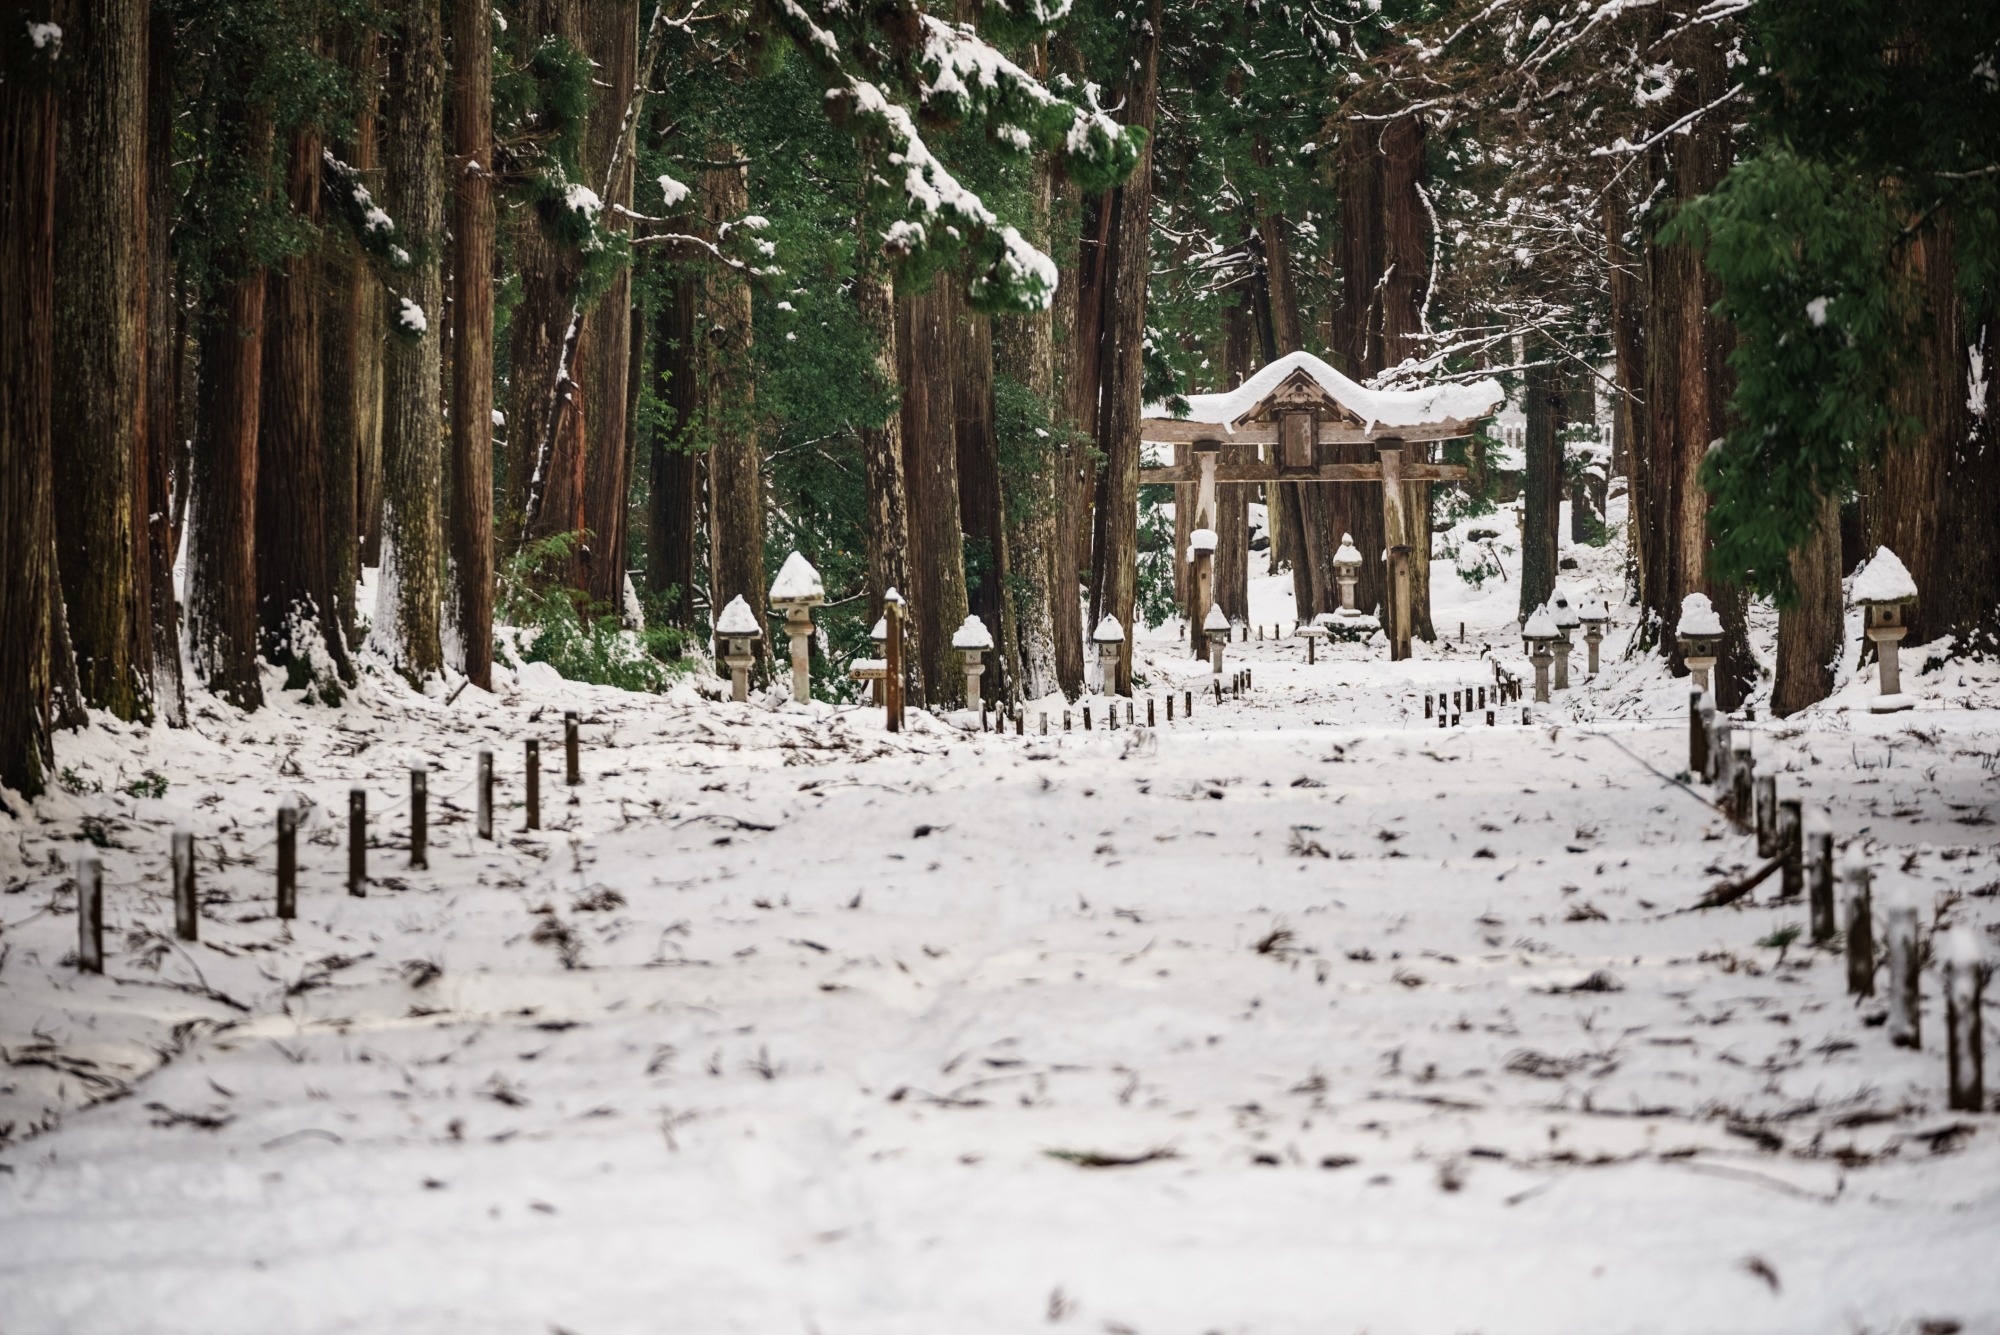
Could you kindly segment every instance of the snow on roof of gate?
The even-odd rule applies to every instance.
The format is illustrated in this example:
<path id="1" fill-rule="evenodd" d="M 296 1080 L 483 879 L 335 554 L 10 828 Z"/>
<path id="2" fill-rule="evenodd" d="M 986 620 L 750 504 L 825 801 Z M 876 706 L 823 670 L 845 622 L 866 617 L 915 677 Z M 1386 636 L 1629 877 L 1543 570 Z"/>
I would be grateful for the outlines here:
<path id="1" fill-rule="evenodd" d="M 1312 354 L 1300 350 L 1268 364 L 1235 389 L 1224 393 L 1188 396 L 1186 421 L 1231 426 L 1257 407 L 1295 373 L 1303 372 L 1319 389 L 1369 427 L 1391 428 L 1470 421 L 1489 415 L 1504 403 L 1506 396 L 1497 381 L 1489 379 L 1462 384 L 1440 384 L 1413 390 L 1377 390 L 1362 386 Z M 1163 404 L 1153 404 L 1146 407 L 1147 416 L 1167 417 Z"/>

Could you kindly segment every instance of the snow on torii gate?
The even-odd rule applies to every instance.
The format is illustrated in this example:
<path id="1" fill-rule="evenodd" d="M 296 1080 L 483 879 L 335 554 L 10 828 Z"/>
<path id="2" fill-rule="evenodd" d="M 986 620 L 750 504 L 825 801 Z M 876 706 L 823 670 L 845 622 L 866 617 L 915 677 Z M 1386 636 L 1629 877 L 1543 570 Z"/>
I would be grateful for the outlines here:
<path id="1" fill-rule="evenodd" d="M 1190 462 L 1140 470 L 1141 483 L 1196 483 L 1193 528 L 1215 529 L 1217 482 L 1365 483 L 1381 487 L 1386 543 L 1390 559 L 1390 627 L 1392 658 L 1410 656 L 1410 542 L 1414 534 L 1404 507 L 1404 483 L 1455 481 L 1468 476 L 1463 466 L 1406 461 L 1405 447 L 1465 437 L 1504 402 L 1504 392 L 1495 380 L 1436 385 L 1414 390 L 1373 390 L 1358 384 L 1312 354 L 1297 351 L 1267 365 L 1232 392 L 1189 396 L 1185 416 L 1148 415 L 1140 424 L 1141 442 L 1190 445 Z M 1374 444 L 1379 463 L 1323 462 L 1321 445 Z M 1221 463 L 1220 448 L 1223 443 L 1256 445 L 1256 461 Z"/>

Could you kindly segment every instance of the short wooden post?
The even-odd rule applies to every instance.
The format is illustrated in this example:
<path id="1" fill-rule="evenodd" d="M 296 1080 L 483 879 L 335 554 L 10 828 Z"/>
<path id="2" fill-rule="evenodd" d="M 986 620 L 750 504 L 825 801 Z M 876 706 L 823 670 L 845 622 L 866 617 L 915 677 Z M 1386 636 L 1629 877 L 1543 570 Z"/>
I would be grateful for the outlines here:
<path id="1" fill-rule="evenodd" d="M 1316 656 L 1315 649 L 1317 636 L 1308 636 L 1308 662 L 1310 666 L 1316 663 Z"/>
<path id="2" fill-rule="evenodd" d="M 1837 933 L 1834 892 L 1833 832 L 1829 813 L 1817 807 L 1805 813 L 1803 831 L 1805 870 L 1810 910 L 1810 933 L 1813 944 L 1826 945 Z"/>
<path id="3" fill-rule="evenodd" d="M 184 828 L 177 828 L 171 836 L 171 858 L 176 938 L 186 941 L 198 940 L 198 905 L 192 833 Z"/>
<path id="4" fill-rule="evenodd" d="M 539 830 L 541 826 L 539 803 L 540 775 L 539 740 L 530 738 L 525 741 L 525 807 L 524 830 Z"/>
<path id="5" fill-rule="evenodd" d="M 1175 719 L 1175 702 L 1170 690 L 1166 696 L 1166 720 L 1170 725 Z"/>
<path id="6" fill-rule="evenodd" d="M 1726 799 L 1734 790 L 1734 727 L 1727 718 L 1717 717 L 1712 730 L 1709 752 L 1709 771 L 1706 777 L 1715 788 L 1722 791 Z"/>
<path id="7" fill-rule="evenodd" d="M 903 609 L 901 598 L 885 599 L 883 615 L 886 629 L 884 669 L 885 728 L 892 733 L 901 732 L 903 724 L 904 688 L 902 615 Z"/>
<path id="8" fill-rule="evenodd" d="M 1071 711 L 1067 709 L 1063 711 L 1063 730 L 1065 734 L 1072 732 L 1072 716 Z"/>
<path id="9" fill-rule="evenodd" d="M 1125 706 L 1126 722 L 1128 726 L 1134 726 L 1136 722 L 1135 702 L 1128 699 Z"/>
<path id="10" fill-rule="evenodd" d="M 980 718 L 980 729 L 982 733 L 992 731 L 988 710 L 988 703 L 982 695 L 979 702 Z"/>
<path id="11" fill-rule="evenodd" d="M 1794 796 L 1779 800 L 1776 827 L 1777 856 L 1782 857 L 1780 900 L 1798 899 L 1804 891 L 1804 850 L 1802 801 Z"/>
<path id="12" fill-rule="evenodd" d="M 1707 733 L 1701 707 L 1706 692 L 1694 688 L 1690 696 L 1689 733 L 1690 750 L 1688 771 L 1691 777 L 1699 778 L 1707 768 Z"/>
<path id="13" fill-rule="evenodd" d="M 1852 997 L 1865 998 L 1874 996 L 1875 952 L 1872 918 L 1871 869 L 1854 846 L 1850 848 L 1840 871 L 1843 893 L 1848 992 Z"/>
<path id="14" fill-rule="evenodd" d="M 1772 773 L 1758 776 L 1755 789 L 1755 824 L 1759 857 L 1769 859 L 1780 855 L 1777 801 L 1777 775 Z"/>
<path id="15" fill-rule="evenodd" d="M 1886 941 L 1889 969 L 1889 1038 L 1894 1045 L 1913 1049 L 1921 1048 L 1920 1012 L 1921 960 L 1916 906 L 1906 901 L 1893 905 L 1886 914 Z"/>
<path id="16" fill-rule="evenodd" d="M 479 838 L 493 840 L 493 764 L 491 749 L 481 748 L 477 753 L 476 782 L 476 831 Z"/>
<path id="17" fill-rule="evenodd" d="M 1740 827 L 1749 828 L 1754 816 L 1754 800 L 1755 762 L 1748 734 L 1733 736 L 1731 816 Z"/>
<path id="18" fill-rule="evenodd" d="M 1532 719 L 1532 710 L 1530 706 L 1523 706 L 1521 713 L 1521 721 L 1524 727 L 1531 725 Z"/>
<path id="19" fill-rule="evenodd" d="M 1245 688 L 1247 690 L 1254 690 L 1254 669 L 1246 668 L 1243 672 Z"/>
<path id="20" fill-rule="evenodd" d="M 427 869 L 427 802 L 428 766 L 420 764 L 411 768 L 410 864 L 411 869 Z"/>
<path id="21" fill-rule="evenodd" d="M 356 784 L 350 790 L 349 814 L 350 818 L 350 845 L 348 875 L 348 891 L 351 897 L 364 897 L 366 893 L 366 789 Z"/>
<path id="22" fill-rule="evenodd" d="M 1118 727 L 1118 709 L 1115 701 L 1107 706 L 1106 715 L 1106 727 L 1108 731 L 1115 731 Z"/>
<path id="23" fill-rule="evenodd" d="M 1093 730 L 1092 711 L 1090 705 L 1086 702 L 1082 707 L 1082 722 L 1084 731 L 1089 731 Z"/>
<path id="24" fill-rule="evenodd" d="M 579 721 L 576 711 L 565 711 L 565 739 L 566 783 L 571 786 L 576 786 L 581 784 L 579 748 Z"/>
<path id="25" fill-rule="evenodd" d="M 76 871 L 78 918 L 79 926 L 78 967 L 80 971 L 100 974 L 104 973 L 102 870 L 100 858 L 94 853 L 83 855 L 78 861 Z"/>
<path id="26" fill-rule="evenodd" d="M 1486 725 L 1490 727 L 1495 725 L 1495 713 L 1491 708 L 1484 711 Z"/>
<path id="27" fill-rule="evenodd" d="M 1014 716 L 1015 732 L 1016 736 L 1025 736 L 1025 709 L 1017 710 Z"/>
<path id="28" fill-rule="evenodd" d="M 1424 695 L 1424 718 L 1429 719 L 1434 716 L 1435 708 L 1435 696 L 1427 691 Z"/>
<path id="29" fill-rule="evenodd" d="M 1984 1112 L 1982 1004 L 1985 985 L 1991 970 L 1971 929 L 1962 926 L 1951 930 L 1940 954 L 1945 1002 L 1948 1075 L 1948 1108 L 1953 1111 Z"/>
<path id="30" fill-rule="evenodd" d="M 1212 678 L 1214 692 L 1215 702 L 1218 706 L 1222 703 L 1223 695 L 1221 681 L 1219 677 Z"/>
<path id="31" fill-rule="evenodd" d="M 1047 711 L 1041 711 L 1039 716 L 1040 728 L 1040 735 L 1047 736 L 1049 732 L 1049 717 Z"/>
<path id="32" fill-rule="evenodd" d="M 1149 696 L 1147 702 L 1147 724 L 1148 728 L 1156 726 L 1155 715 L 1155 702 L 1154 698 Z"/>
<path id="33" fill-rule="evenodd" d="M 296 850 L 298 811 L 294 804 L 288 801 L 280 805 L 277 815 L 276 894 L 276 916 L 288 920 L 296 917 L 296 891 L 297 865 Z"/>
<path id="34" fill-rule="evenodd" d="M 1184 690 L 1183 709 L 1183 716 L 1191 720 L 1192 714 L 1192 693 L 1191 689 Z"/>

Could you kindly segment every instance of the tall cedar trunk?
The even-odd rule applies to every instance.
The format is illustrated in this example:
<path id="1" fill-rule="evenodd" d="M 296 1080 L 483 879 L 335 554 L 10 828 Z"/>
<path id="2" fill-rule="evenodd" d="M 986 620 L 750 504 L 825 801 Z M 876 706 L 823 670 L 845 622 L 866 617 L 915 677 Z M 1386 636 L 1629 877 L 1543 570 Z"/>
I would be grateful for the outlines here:
<path id="1" fill-rule="evenodd" d="M 1524 389 L 1525 441 L 1525 467 L 1521 511 L 1522 562 L 1519 615 L 1522 623 L 1552 596 L 1557 581 L 1561 490 L 1561 437 L 1567 416 L 1567 399 L 1559 368 L 1550 361 L 1556 349 L 1538 341 L 1530 343 L 1530 362 L 1537 362 L 1526 372 Z"/>
<path id="2" fill-rule="evenodd" d="M 537 207 L 517 210 L 512 258 L 520 279 L 520 296 L 510 313 L 506 472 L 498 538 L 510 552 L 530 540 L 574 531 L 582 526 L 583 466 L 580 411 L 557 412 L 561 401 L 576 409 L 573 379 L 580 371 L 582 349 L 566 347 L 581 268 L 580 256 L 560 243 Z M 527 0 L 518 18 L 529 49 L 555 40 L 583 49 L 582 0 Z M 532 530 L 527 520 L 531 503 L 537 512 Z M 559 571 L 561 578 L 573 578 L 574 571 Z"/>
<path id="3" fill-rule="evenodd" d="M 1358 122 L 1343 137 L 1340 154 L 1342 303 L 1334 322 L 1338 337 L 1336 348 L 1350 376 L 1361 380 L 1382 370 L 1380 289 L 1384 263 L 1382 231 L 1383 176 L 1375 126 Z M 1382 557 L 1387 538 L 1379 485 L 1321 487 L 1335 509 L 1334 538 L 1350 534 L 1362 558 L 1355 596 L 1360 609 L 1388 608 L 1386 570 Z M 1379 463 L 1374 447 L 1364 443 L 1332 447 L 1332 458 L 1338 462 Z"/>
<path id="4" fill-rule="evenodd" d="M 966 546 L 980 557 L 976 583 L 968 569 L 968 613 L 979 616 L 996 643 L 981 687 L 992 700 L 1006 698 L 1018 688 L 1012 609 L 1007 592 L 1011 563 L 1006 541 L 994 403 L 994 367 L 991 317 L 967 310 L 961 313 L 954 360 L 954 403 L 961 526 Z"/>
<path id="5" fill-rule="evenodd" d="M 706 270 L 704 417 L 709 435 L 708 480 L 710 550 L 711 616 L 716 616 L 738 595 L 762 618 L 768 591 L 765 577 L 761 455 L 755 415 L 752 293 L 746 278 L 737 270 L 715 265 Z M 733 166 L 706 171 L 704 191 L 711 234 L 718 235 L 721 224 L 743 217 L 749 210 L 746 169 Z M 732 161 L 738 156 L 734 145 L 721 145 L 714 152 L 719 160 Z M 769 636 L 757 641 L 759 658 L 769 664 Z"/>
<path id="6" fill-rule="evenodd" d="M 1097 374 L 1105 272 L 1102 231 L 1106 217 L 1102 198 L 1078 199 L 1066 181 L 1057 183 L 1061 214 L 1075 214 L 1080 228 L 1074 279 L 1059 286 L 1056 296 L 1056 326 L 1062 337 L 1061 399 L 1057 411 L 1060 444 L 1056 464 L 1057 529 L 1051 563 L 1051 615 L 1059 689 L 1072 700 L 1082 691 L 1084 676 L 1084 641 L 1079 591 L 1080 573 L 1088 564 L 1090 533 L 1090 500 L 1094 487 L 1090 452 L 1095 435 L 1099 388 Z"/>
<path id="7" fill-rule="evenodd" d="M 1614 434 L 1612 474 L 1627 478 L 1627 560 L 1629 600 L 1640 599 L 1640 573 L 1644 568 L 1645 529 L 1632 483 L 1639 461 L 1645 457 L 1644 432 L 1646 417 L 1638 397 L 1645 383 L 1642 267 L 1628 240 L 1629 221 L 1623 197 L 1614 189 L 1606 193 L 1604 212 L 1611 330 L 1614 358 Z"/>
<path id="8" fill-rule="evenodd" d="M 379 548 L 364 554 L 363 537 L 379 530 L 369 518 L 368 498 L 379 496 L 379 464 L 382 411 L 379 376 L 382 349 L 381 286 L 354 241 L 336 230 L 322 251 L 327 288 L 322 317 L 322 441 L 328 563 L 339 623 L 350 646 L 358 643 L 357 583 L 365 554 L 371 564 L 379 559 Z M 351 143 L 334 144 L 332 151 L 378 189 L 374 154 L 377 91 L 376 35 L 368 33 L 344 37 L 341 61 L 353 71 L 362 90 Z"/>
<path id="9" fill-rule="evenodd" d="M 1214 562 L 1214 597 L 1226 616 L 1237 622 L 1249 623 L 1248 577 L 1252 556 L 1249 550 L 1249 505 L 1255 484 L 1223 483 L 1217 484 L 1218 544 Z M 1248 313 L 1239 304 L 1225 319 L 1224 384 L 1232 390 L 1255 373 L 1253 333 Z M 1221 458 L 1233 462 L 1255 462 L 1257 447 L 1225 444 Z M 1185 545 L 1179 554 L 1184 564 Z"/>
<path id="10" fill-rule="evenodd" d="M 353 300 L 355 373 L 351 391 L 354 396 L 355 504 L 358 539 L 358 564 L 379 568 L 383 513 L 384 374 L 387 343 L 387 291 L 357 254 L 351 295 Z M 356 56 L 360 95 L 350 164 L 362 172 L 378 199 L 383 195 L 380 108 L 384 70 L 384 43 L 377 33 L 362 34 Z"/>
<path id="11" fill-rule="evenodd" d="M 633 294 L 630 269 L 621 269 L 588 313 L 591 355 L 582 372 L 585 438 L 583 527 L 587 533 L 582 585 L 592 600 L 622 612 L 627 547 L 625 486 L 630 448 L 626 409 L 630 355 L 630 311 Z M 639 0 L 595 0 L 587 9 L 586 44 L 597 71 L 585 148 L 586 171 L 593 189 L 604 189 L 600 225 L 609 232 L 629 232 L 630 220 L 616 210 L 632 208 L 635 159 L 628 144 L 637 127 L 626 120 L 638 71 Z M 606 180 L 615 155 L 618 163 L 615 179 Z"/>
<path id="12" fill-rule="evenodd" d="M 443 671 L 441 632 L 443 540 L 440 510 L 443 458 L 441 419 L 440 343 L 445 321 L 441 260 L 445 239 L 443 197 L 443 44 L 439 0 L 401 0 L 390 42 L 386 87 L 385 194 L 413 261 L 391 298 L 392 333 L 385 354 L 384 504 L 381 578 L 371 638 L 410 680 L 423 681 Z M 429 327 L 419 335 L 409 329 L 407 303 L 419 309 Z"/>
<path id="13" fill-rule="evenodd" d="M 151 716 L 150 566 L 144 555 L 146 515 L 147 165 L 148 6 L 141 0 L 80 0 L 65 7 L 59 76 L 60 172 L 57 196 L 56 264 L 54 441 L 56 525 L 62 594 L 83 691 L 89 703 L 125 719 Z"/>
<path id="14" fill-rule="evenodd" d="M 0 234 L 0 569 L 8 573 L 0 582 L 0 783 L 31 799 L 43 792 L 53 764 L 51 737 L 51 631 L 58 599 L 53 510 L 52 419 L 54 356 L 48 333 L 54 318 L 55 169 L 58 133 L 53 79 L 60 49 L 36 48 L 11 35 L 0 51 Z M 49 21 L 51 5 L 47 2 L 9 9 L 16 23 Z"/>
<path id="15" fill-rule="evenodd" d="M 455 297 L 452 309 L 451 477 L 450 538 L 451 569 L 450 624 L 458 668 L 480 689 L 491 690 L 494 571 L 492 495 L 494 280 L 494 222 L 492 112 L 492 14 L 485 5 L 460 3 L 453 8 L 453 70 Z"/>
<path id="16" fill-rule="evenodd" d="M 890 402 L 883 423 L 861 429 L 868 506 L 865 525 L 868 564 L 867 619 L 871 628 L 883 614 L 885 594 L 892 588 L 906 598 L 913 591 L 910 550 L 909 501 L 905 476 L 901 404 Z M 898 383 L 897 303 L 890 277 L 870 238 L 861 238 L 861 270 L 856 277 L 854 289 L 860 321 L 872 339 L 876 389 L 894 397 Z M 920 627 L 905 618 L 904 663 L 913 662 L 912 648 L 920 644 Z"/>
<path id="17" fill-rule="evenodd" d="M 266 277 L 252 268 L 243 277 L 223 284 L 203 323 L 189 582 L 189 653 L 197 678 L 215 693 L 248 711 L 263 703 L 257 667 L 257 621 L 254 543 Z M 264 121 L 249 127 L 251 145 L 268 145 L 270 126 Z"/>
<path id="18" fill-rule="evenodd" d="M 178 197 L 173 174 L 173 42 L 171 13 L 156 5 L 150 17 L 147 149 L 146 398 L 144 547 L 155 715 L 172 726 L 186 726 L 186 707 L 181 668 L 179 600 L 174 586 L 175 530 L 172 517 L 181 498 L 175 494 L 175 474 L 182 447 L 179 370 L 182 333 L 178 307 L 172 237 Z M 185 467 L 178 469 L 178 491 L 185 493 L 189 479 Z"/>
<path id="19" fill-rule="evenodd" d="M 1143 128 L 1149 136 L 1131 177 L 1114 192 L 1116 216 L 1104 333 L 1106 350 L 1101 367 L 1103 390 L 1097 445 L 1105 460 L 1099 494 L 1101 539 L 1093 563 L 1092 624 L 1111 614 L 1124 629 L 1115 681 L 1101 684 L 1105 693 L 1132 694 L 1132 647 L 1135 630 L 1139 433 L 1143 410 L 1143 352 L 1152 224 L 1152 138 L 1158 103 L 1158 59 L 1163 0 L 1152 0 L 1133 38 L 1131 77 L 1126 91 L 1127 123 Z"/>
<path id="20" fill-rule="evenodd" d="M 1423 356 L 1429 350 L 1422 340 L 1423 310 L 1431 270 L 1428 213 L 1422 194 L 1425 157 L 1423 122 L 1413 114 L 1388 123 L 1381 132 L 1383 276 L 1380 285 L 1382 348 L 1382 371 Z M 1404 504 L 1411 554 L 1411 633 L 1427 641 L 1436 640 L 1431 613 L 1431 483 L 1415 482 L 1403 484 Z M 1405 442 L 1402 447 L 1404 462 L 1428 462 L 1435 446 L 1423 442 Z"/>
<path id="21" fill-rule="evenodd" d="M 1726 362 L 1732 343 L 1729 327 L 1711 313 L 1720 289 L 1689 246 L 1662 247 L 1650 235 L 1646 246 L 1649 283 L 1645 449 L 1648 525 L 1644 581 L 1649 628 L 1677 674 L 1686 671 L 1673 631 L 1684 594 L 1701 590 L 1711 596 L 1725 629 L 1714 680 L 1718 703 L 1725 709 L 1737 709 L 1755 683 L 1758 668 L 1747 643 L 1747 597 L 1740 588 L 1724 587 L 1708 575 L 1707 493 L 1699 481 L 1699 469 L 1710 443 L 1726 433 L 1726 407 L 1731 388 Z M 1684 203 L 1712 190 L 1731 165 L 1732 143 L 1727 118 L 1703 117 L 1662 149 L 1668 156 L 1658 166 L 1676 201 Z M 1721 96 L 1730 82 L 1723 55 L 1706 33 L 1696 31 L 1678 40 L 1684 76 L 1659 111 L 1664 116 L 1683 117 Z"/>
<path id="22" fill-rule="evenodd" d="M 1284 558 L 1293 571 L 1295 619 L 1303 622 L 1338 605 L 1331 559 L 1336 548 L 1343 488 L 1277 482 L 1280 540 L 1284 545 Z M 1303 348 L 1303 328 L 1283 219 L 1269 214 L 1261 219 L 1252 247 L 1261 259 L 1258 269 L 1257 321 L 1265 340 L 1266 363 Z M 1332 458 L 1330 450 L 1315 444 L 1315 457 Z"/>
<path id="23" fill-rule="evenodd" d="M 697 280 L 681 271 L 667 284 L 654 315 L 653 349 L 656 396 L 673 410 L 670 427 L 655 427 L 649 445 L 649 485 L 647 586 L 654 599 L 653 611 L 663 616 L 668 624 L 692 631 L 697 625 L 694 601 L 695 559 L 698 531 L 698 456 L 694 444 L 701 403 L 695 352 Z"/>
<path id="24" fill-rule="evenodd" d="M 1781 717 L 1797 713 L 1831 694 L 1844 639 L 1844 622 L 1838 502 L 1829 498 L 1822 502 L 1819 522 L 1812 539 L 1789 555 L 1789 564 L 1798 592 L 1797 604 L 1780 610 L 1771 711 Z"/>
<path id="25" fill-rule="evenodd" d="M 265 341 L 259 422 L 255 555 L 262 647 L 274 663 L 310 659 L 323 643 L 336 669 L 347 675 L 346 639 L 337 621 L 326 541 L 326 492 L 322 453 L 319 327 L 321 299 L 319 267 L 311 250 L 290 258 L 267 279 Z M 284 187 L 293 214 L 306 229 L 318 225 L 322 142 L 316 129 L 302 126 L 291 134 Z"/>
<path id="26" fill-rule="evenodd" d="M 950 647 L 952 636 L 968 613 L 956 446 L 956 364 L 963 298 L 951 288 L 952 276 L 943 274 L 931 291 L 900 298 L 897 323 L 898 379 L 902 387 L 902 431 L 905 477 L 908 489 L 911 578 L 909 616 L 918 634 L 910 704 L 949 707 L 964 701 L 961 655 Z"/>

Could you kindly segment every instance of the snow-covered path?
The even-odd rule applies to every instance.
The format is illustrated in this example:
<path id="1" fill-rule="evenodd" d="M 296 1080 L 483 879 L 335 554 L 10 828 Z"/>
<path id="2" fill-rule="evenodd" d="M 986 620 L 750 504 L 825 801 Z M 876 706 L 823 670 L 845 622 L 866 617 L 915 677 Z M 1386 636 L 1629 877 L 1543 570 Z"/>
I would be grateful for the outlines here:
<path id="1" fill-rule="evenodd" d="M 1427 727 L 1414 688 L 1490 682 L 1475 643 L 1392 668 L 1355 649 L 1308 670 L 1291 642 L 1233 647 L 1257 668 L 1254 694 L 1157 729 L 1024 738 L 879 730 L 877 710 L 782 712 L 561 686 L 467 709 L 375 688 L 374 710 L 281 712 L 96 742 L 94 774 L 171 772 L 166 799 L 88 798 L 8 852 L 1 992 L 10 1117 L 136 1086 L 0 1153 L 0 1327 L 9 1332 L 1009 1332 L 1772 1331 L 2000 1329 L 2000 1118 L 1945 1112 L 1934 978 L 1925 1051 L 1901 1052 L 1847 1000 L 1836 957 L 1757 943 L 1805 915 L 1797 903 L 1686 911 L 1717 876 L 1754 861 L 1753 841 L 1666 778 L 1685 765 L 1685 729 L 1648 690 L 1613 680 L 1524 725 Z M 1839 710 L 1759 734 L 1760 758 L 1875 850 L 1878 901 L 1914 892 L 1928 921 L 2000 924 L 1993 811 L 2000 713 L 1987 706 L 1879 719 Z M 386 804 L 419 754 L 462 809 L 472 745 L 552 734 L 563 704 L 586 708 L 586 784 L 543 786 L 551 829 L 484 847 L 451 805 L 433 813 L 432 871 L 404 869 L 397 810 L 381 812 L 368 898 L 346 897 L 336 819 L 305 845 L 299 921 L 267 917 L 273 788 L 299 788 L 329 807 L 364 774 Z M 88 812 L 101 822 L 116 942 L 105 980 L 59 964 L 76 930 L 52 855 Z M 201 946 L 164 945 L 164 827 L 194 820 L 233 863 L 213 872 Z M 1150 681 L 1200 684 L 1204 669 L 1155 646 Z"/>

